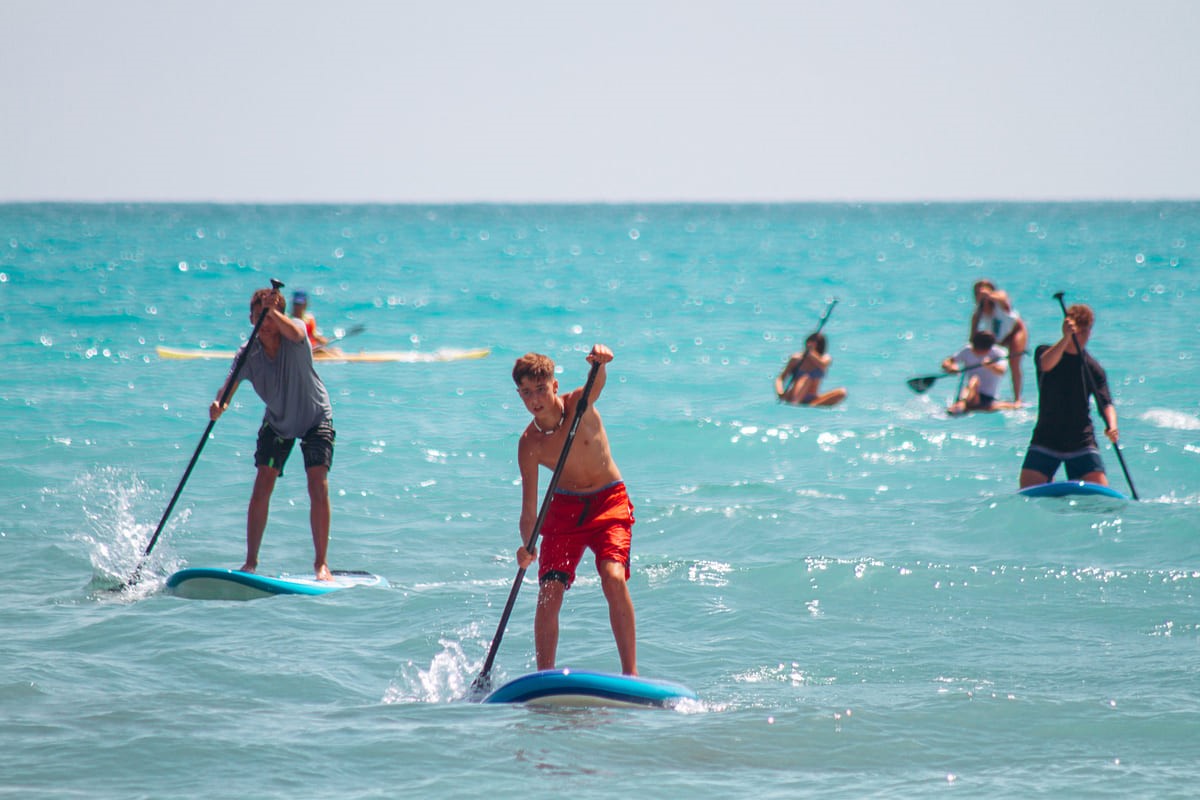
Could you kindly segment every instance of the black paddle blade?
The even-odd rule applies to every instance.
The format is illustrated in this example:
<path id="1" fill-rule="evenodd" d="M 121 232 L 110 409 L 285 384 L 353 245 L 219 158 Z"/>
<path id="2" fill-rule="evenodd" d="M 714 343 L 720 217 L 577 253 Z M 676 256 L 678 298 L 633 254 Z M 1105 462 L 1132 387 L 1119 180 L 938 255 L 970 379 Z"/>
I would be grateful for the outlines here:
<path id="1" fill-rule="evenodd" d="M 940 376 L 923 376 L 910 379 L 907 382 L 910 389 L 919 394 L 928 390 Z"/>
<path id="2" fill-rule="evenodd" d="M 492 682 L 490 676 L 481 673 L 472 683 L 468 691 L 466 699 L 472 702 L 478 702 L 492 692 Z"/>

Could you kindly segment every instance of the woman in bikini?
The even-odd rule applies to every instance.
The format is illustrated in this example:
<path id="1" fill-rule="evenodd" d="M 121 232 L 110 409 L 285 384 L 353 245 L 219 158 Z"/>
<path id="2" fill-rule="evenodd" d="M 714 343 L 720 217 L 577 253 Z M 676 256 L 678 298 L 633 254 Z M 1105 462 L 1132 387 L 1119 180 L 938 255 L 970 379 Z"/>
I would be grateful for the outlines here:
<path id="1" fill-rule="evenodd" d="M 968 338 L 977 331 L 986 331 L 994 336 L 997 344 L 1008 350 L 1014 397 L 1014 406 L 1018 408 L 1021 404 L 1022 380 L 1022 359 L 1028 347 L 1028 331 L 1023 321 L 1012 305 L 1011 300 L 1006 292 L 997 289 L 990 280 L 979 280 L 974 285 L 976 307 L 971 320 L 971 327 Z"/>
<path id="2" fill-rule="evenodd" d="M 775 391 L 780 400 L 793 404 L 815 406 L 833 406 L 847 397 L 847 389 L 840 387 L 825 393 L 820 393 L 820 384 L 829 369 L 832 360 L 831 356 L 826 355 L 827 341 L 823 334 L 815 333 L 806 338 L 806 351 L 793 354 L 775 381 Z"/>

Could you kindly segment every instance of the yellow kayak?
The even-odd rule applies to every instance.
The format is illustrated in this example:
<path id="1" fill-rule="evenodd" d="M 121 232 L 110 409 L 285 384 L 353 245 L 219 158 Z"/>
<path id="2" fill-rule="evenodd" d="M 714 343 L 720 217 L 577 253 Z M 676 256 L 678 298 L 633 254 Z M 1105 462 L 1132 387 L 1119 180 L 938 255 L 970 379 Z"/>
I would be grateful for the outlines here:
<path id="1" fill-rule="evenodd" d="M 432 351 L 361 351 L 352 353 L 333 350 L 326 352 L 320 351 L 314 352 L 314 357 L 322 362 L 375 363 L 393 362 L 398 363 L 420 363 L 480 359 L 489 355 L 491 349 L 485 348 L 468 349 L 450 348 L 443 348 Z M 160 358 L 176 360 L 213 360 L 232 360 L 237 353 L 231 350 L 172 348 L 158 346 L 155 351 Z"/>

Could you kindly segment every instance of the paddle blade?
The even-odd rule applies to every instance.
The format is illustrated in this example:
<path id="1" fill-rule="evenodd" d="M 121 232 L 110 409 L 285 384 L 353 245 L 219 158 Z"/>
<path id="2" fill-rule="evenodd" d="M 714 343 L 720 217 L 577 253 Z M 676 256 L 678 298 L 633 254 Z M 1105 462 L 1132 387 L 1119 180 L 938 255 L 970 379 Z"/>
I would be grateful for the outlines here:
<path id="1" fill-rule="evenodd" d="M 925 376 L 912 378 L 907 381 L 908 387 L 918 394 L 923 393 L 929 389 L 940 376 L 934 376 Z"/>
<path id="2" fill-rule="evenodd" d="M 490 675 L 486 674 L 480 674 L 472 683 L 468 691 L 466 699 L 471 702 L 480 702 L 485 697 L 491 693 L 493 687 Z"/>

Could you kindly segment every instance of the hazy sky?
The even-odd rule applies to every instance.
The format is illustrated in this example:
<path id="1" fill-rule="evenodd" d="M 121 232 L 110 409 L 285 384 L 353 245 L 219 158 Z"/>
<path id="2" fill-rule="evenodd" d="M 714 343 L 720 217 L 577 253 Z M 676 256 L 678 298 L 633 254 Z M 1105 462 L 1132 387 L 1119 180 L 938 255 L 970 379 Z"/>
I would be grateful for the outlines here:
<path id="1" fill-rule="evenodd" d="M 1200 198 L 1200 3 L 1195 0 L 716 0 L 545 0 L 337 2 L 226 0 L 0 0 L 0 200 L 396 201 L 861 200 Z"/>

